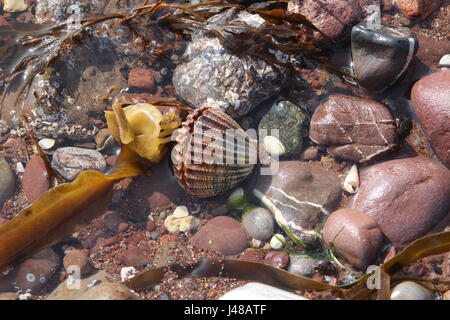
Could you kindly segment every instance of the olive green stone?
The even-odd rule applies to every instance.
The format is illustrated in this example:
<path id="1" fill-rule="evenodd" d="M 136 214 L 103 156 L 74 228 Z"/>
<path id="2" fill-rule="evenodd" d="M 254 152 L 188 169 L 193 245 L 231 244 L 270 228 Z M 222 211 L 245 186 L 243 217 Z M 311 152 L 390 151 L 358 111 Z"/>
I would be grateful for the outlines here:
<path id="1" fill-rule="evenodd" d="M 303 138 L 308 132 L 309 116 L 301 107 L 288 100 L 281 100 L 274 104 L 266 115 L 262 118 L 258 127 L 259 130 L 266 129 L 267 131 L 267 135 L 274 135 L 270 130 L 278 129 L 278 138 L 281 142 L 286 150 L 283 156 L 288 157 L 297 155 L 302 151 L 303 143 Z M 260 132 L 261 136 L 260 135 L 261 142 L 265 135 L 263 132 Z"/>

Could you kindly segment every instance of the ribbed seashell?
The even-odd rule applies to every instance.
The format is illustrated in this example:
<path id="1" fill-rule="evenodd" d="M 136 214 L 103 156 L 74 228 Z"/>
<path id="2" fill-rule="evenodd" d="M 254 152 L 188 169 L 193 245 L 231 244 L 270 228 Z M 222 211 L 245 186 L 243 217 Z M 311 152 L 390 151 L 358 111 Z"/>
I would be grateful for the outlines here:
<path id="1" fill-rule="evenodd" d="M 201 197 L 209 197 L 224 193 L 242 182 L 252 171 L 256 162 L 257 143 L 228 115 L 218 108 L 204 107 L 192 112 L 176 133 L 176 144 L 172 151 L 172 158 L 175 177 L 189 195 Z M 225 149 L 231 137 L 235 141 L 245 142 L 245 144 L 235 144 L 233 149 Z M 214 151 L 212 151 L 212 141 L 214 141 Z"/>

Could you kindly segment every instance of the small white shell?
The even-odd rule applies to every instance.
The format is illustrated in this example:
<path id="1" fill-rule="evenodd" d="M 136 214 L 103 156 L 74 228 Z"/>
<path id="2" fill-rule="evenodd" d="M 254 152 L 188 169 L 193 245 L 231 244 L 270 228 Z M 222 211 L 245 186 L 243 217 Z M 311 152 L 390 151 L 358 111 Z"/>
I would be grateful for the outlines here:
<path id="1" fill-rule="evenodd" d="M 44 150 L 46 150 L 50 149 L 55 145 L 55 141 L 54 139 L 44 138 L 45 139 L 41 139 L 38 143 L 40 147 Z"/>
<path id="2" fill-rule="evenodd" d="M 266 150 L 270 155 L 275 156 L 279 156 L 285 153 L 285 148 L 281 141 L 277 138 L 273 136 L 268 136 L 264 137 L 264 146 Z"/>
<path id="3" fill-rule="evenodd" d="M 447 68 L 445 69 L 450 68 L 450 54 L 447 54 L 443 56 L 442 57 L 439 62 L 439 66 L 440 64 L 441 66 Z"/>
<path id="4" fill-rule="evenodd" d="M 177 206 L 173 213 L 173 216 L 176 218 L 183 218 L 189 216 L 189 212 L 187 207 L 185 206 Z"/>
<path id="5" fill-rule="evenodd" d="M 126 280 L 130 279 L 136 275 L 136 273 L 137 273 L 135 268 L 131 266 L 132 267 L 124 267 L 120 270 L 120 274 L 122 282 L 126 281 Z"/>
<path id="6" fill-rule="evenodd" d="M 271 238 L 270 242 L 270 246 L 274 249 L 281 249 L 283 246 L 285 242 L 285 237 L 281 234 L 276 234 Z"/>
<path id="7" fill-rule="evenodd" d="M 349 193 L 353 194 L 357 192 L 359 188 L 359 177 L 358 170 L 356 165 L 353 165 L 344 180 L 343 187 L 343 189 Z"/>

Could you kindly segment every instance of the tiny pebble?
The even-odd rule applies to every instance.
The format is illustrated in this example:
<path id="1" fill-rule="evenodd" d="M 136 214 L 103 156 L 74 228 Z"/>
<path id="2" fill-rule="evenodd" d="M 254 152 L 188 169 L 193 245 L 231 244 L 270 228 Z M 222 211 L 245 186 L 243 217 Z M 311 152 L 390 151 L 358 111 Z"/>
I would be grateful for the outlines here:
<path id="1" fill-rule="evenodd" d="M 43 138 L 45 139 L 41 139 L 38 143 L 40 147 L 44 150 L 47 150 L 53 148 L 55 144 L 55 140 L 53 139 L 47 138 Z"/>
<path id="2" fill-rule="evenodd" d="M 285 237 L 281 234 L 276 234 L 271 238 L 270 243 L 271 247 L 274 249 L 281 249 L 283 246 L 285 241 Z"/>
<path id="3" fill-rule="evenodd" d="M 173 213 L 173 216 L 176 218 L 181 218 L 189 216 L 189 212 L 186 206 L 177 206 Z"/>

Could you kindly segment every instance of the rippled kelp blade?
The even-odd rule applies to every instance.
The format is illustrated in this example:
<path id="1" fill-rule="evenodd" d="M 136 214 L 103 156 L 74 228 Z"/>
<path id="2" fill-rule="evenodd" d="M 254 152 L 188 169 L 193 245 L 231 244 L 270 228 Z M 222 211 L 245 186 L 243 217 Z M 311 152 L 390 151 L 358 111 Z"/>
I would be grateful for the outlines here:
<path id="1" fill-rule="evenodd" d="M 397 255 L 379 267 L 388 275 L 391 276 L 402 268 L 418 260 L 429 256 L 442 254 L 450 251 L 450 232 L 443 232 L 425 236 L 416 240 L 406 247 Z M 359 283 L 349 290 L 347 294 L 351 299 L 364 299 L 372 295 L 375 291 L 375 289 L 369 289 L 365 283 L 369 276 L 365 276 Z M 389 290 L 385 287 L 380 289 L 386 293 Z M 384 292 L 383 296 L 387 296 Z M 381 284 L 383 287 L 383 280 Z"/>
<path id="2" fill-rule="evenodd" d="M 371 298 L 376 289 L 369 289 L 367 283 L 372 274 L 368 274 L 354 282 L 346 285 L 334 286 L 290 273 L 284 270 L 260 263 L 229 259 L 220 260 L 205 258 L 194 265 L 186 267 L 174 264 L 168 266 L 144 271 L 123 283 L 133 290 L 144 290 L 159 284 L 163 279 L 165 274 L 168 269 L 176 273 L 179 278 L 188 276 L 197 278 L 218 276 L 235 278 L 239 280 L 254 281 L 284 289 L 299 290 L 327 290 L 338 296 L 358 300 Z M 379 299 L 389 299 L 391 276 L 395 270 L 393 266 L 405 266 L 420 259 L 431 255 L 440 254 L 450 251 L 450 231 L 431 235 L 418 239 L 387 263 L 380 266 L 382 275 Z"/>
<path id="3" fill-rule="evenodd" d="M 140 175 L 145 172 L 145 168 L 131 152 L 123 148 L 116 170 L 108 175 L 92 170 L 83 171 L 72 183 L 63 184 L 48 191 L 38 200 L 22 211 L 11 221 L 0 227 L 0 268 L 7 266 L 16 260 L 33 253 L 40 249 L 53 244 L 65 238 L 106 210 L 110 202 L 113 187 L 115 183 L 124 178 Z"/>
<path id="4" fill-rule="evenodd" d="M 260 263 L 238 260 L 226 259 L 221 261 L 214 259 L 204 258 L 192 267 L 185 267 L 175 264 L 165 267 L 147 270 L 126 281 L 125 285 L 134 290 L 144 290 L 160 283 L 163 278 L 167 268 L 176 273 L 181 278 L 187 276 L 198 278 L 203 277 L 213 277 L 218 276 L 235 278 L 239 280 L 254 281 L 285 289 L 305 289 L 326 290 L 339 289 L 342 287 L 333 286 L 291 273 L 284 270 Z"/>

